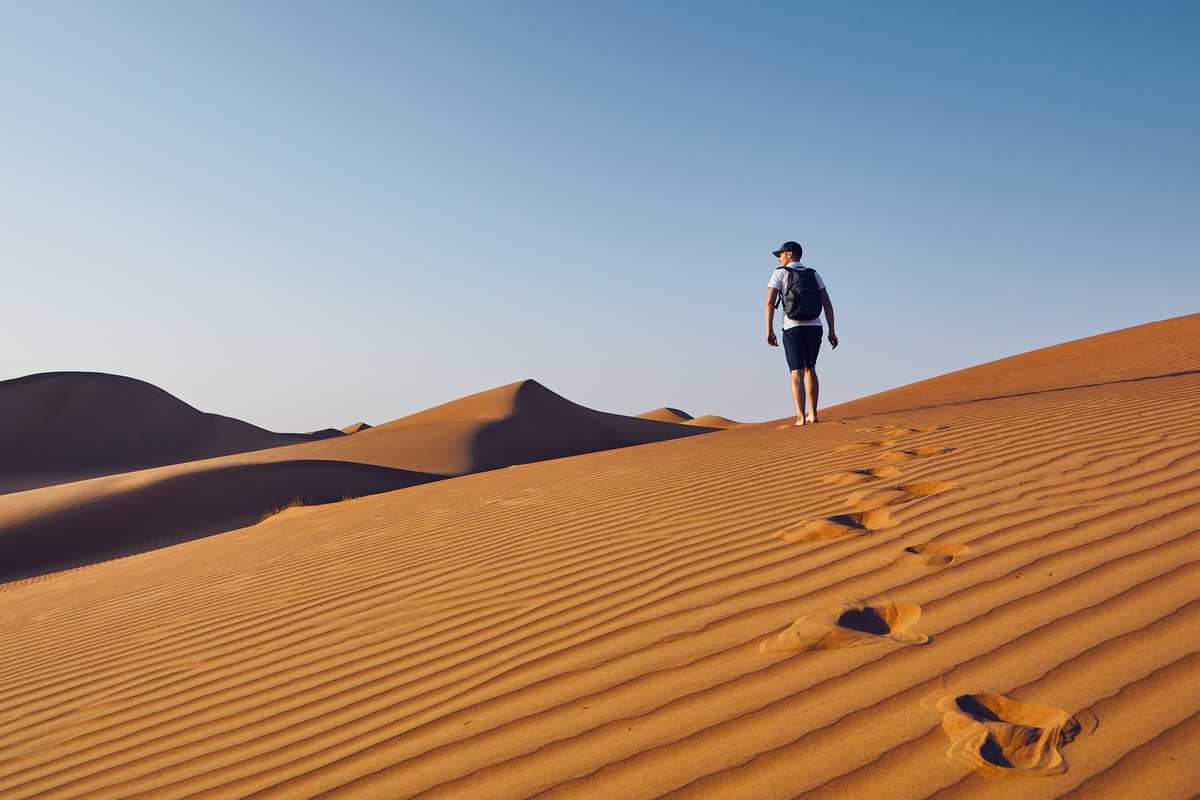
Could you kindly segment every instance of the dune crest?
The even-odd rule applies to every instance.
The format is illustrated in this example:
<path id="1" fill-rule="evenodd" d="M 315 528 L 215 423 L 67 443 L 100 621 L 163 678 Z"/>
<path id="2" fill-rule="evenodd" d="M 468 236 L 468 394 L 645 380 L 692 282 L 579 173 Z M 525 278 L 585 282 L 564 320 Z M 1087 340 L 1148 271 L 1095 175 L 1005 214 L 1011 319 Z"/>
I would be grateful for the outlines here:
<path id="1" fill-rule="evenodd" d="M 201 412 L 159 388 L 135 379 L 102 373 L 53 372 L 0 381 L 0 451 L 5 455 L 0 466 L 0 492 L 10 492 L 116 473 L 304 442 L 329 435 L 324 432 L 312 435 L 274 433 L 230 417 Z"/>
<path id="2" fill-rule="evenodd" d="M 661 407 L 636 415 L 640 418 L 668 422 L 683 423 L 694 419 L 691 415 L 679 409 L 668 407 Z"/>
<path id="3" fill-rule="evenodd" d="M 703 427 L 725 429 L 736 427 L 742 425 L 742 423 L 717 415 L 705 415 L 687 421 L 681 424 Z"/>
<path id="4" fill-rule="evenodd" d="M 297 497 L 307 505 L 393 490 L 442 478 L 549 459 L 703 434 L 709 430 L 594 411 L 571 402 L 530 379 L 473 395 L 383 425 L 361 428 L 354 434 L 302 437 L 300 443 L 59 484 L 0 497 L 0 582 L 147 550 L 252 524 L 262 514 Z"/>

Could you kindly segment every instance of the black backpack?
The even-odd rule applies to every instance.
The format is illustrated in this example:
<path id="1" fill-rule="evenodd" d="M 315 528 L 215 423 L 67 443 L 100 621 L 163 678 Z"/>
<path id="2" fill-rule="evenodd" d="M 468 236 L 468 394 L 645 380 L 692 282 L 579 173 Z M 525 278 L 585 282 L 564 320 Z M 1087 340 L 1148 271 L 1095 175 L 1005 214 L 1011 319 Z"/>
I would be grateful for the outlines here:
<path id="1" fill-rule="evenodd" d="M 805 266 L 798 269 L 783 267 L 788 271 L 783 290 L 780 294 L 784 315 L 788 318 L 798 320 L 811 320 L 817 318 L 823 309 L 823 305 L 814 270 Z"/>

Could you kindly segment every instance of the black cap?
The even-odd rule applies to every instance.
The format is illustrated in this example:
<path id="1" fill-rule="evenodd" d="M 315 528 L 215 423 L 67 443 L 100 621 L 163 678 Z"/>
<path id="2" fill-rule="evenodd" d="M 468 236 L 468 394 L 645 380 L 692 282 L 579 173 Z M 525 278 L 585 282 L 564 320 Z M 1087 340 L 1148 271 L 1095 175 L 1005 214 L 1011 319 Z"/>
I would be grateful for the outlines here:
<path id="1" fill-rule="evenodd" d="M 803 252 L 801 245 L 794 241 L 786 241 L 776 250 L 772 253 L 777 257 L 784 252 L 790 252 L 794 254 L 798 257 L 801 257 Z"/>

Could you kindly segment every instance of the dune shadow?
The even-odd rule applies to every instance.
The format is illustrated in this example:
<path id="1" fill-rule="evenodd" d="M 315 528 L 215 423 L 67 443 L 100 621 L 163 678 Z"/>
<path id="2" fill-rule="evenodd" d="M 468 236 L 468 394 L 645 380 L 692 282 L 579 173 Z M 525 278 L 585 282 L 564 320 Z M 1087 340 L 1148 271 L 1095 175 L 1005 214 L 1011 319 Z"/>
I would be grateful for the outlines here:
<path id="1" fill-rule="evenodd" d="M 837 625 L 846 629 L 877 636 L 886 636 L 891 632 L 891 628 L 887 621 L 882 617 L 877 609 L 868 606 L 861 608 L 853 608 L 842 613 L 837 620 Z"/>
<path id="2" fill-rule="evenodd" d="M 70 501 L 0 531 L 0 582 L 10 581 L 155 549 L 252 525 L 271 513 L 289 505 L 315 505 L 412 486 L 441 478 L 430 474 L 350 462 L 317 460 L 288 461 L 230 465 L 172 473 L 162 477 L 150 475 L 139 484 L 113 483 L 98 487 L 96 494 L 77 501 Z"/>
<path id="3" fill-rule="evenodd" d="M 851 602 L 805 615 L 796 620 L 785 630 L 759 643 L 759 651 L 763 653 L 814 650 L 834 650 L 873 644 L 888 640 L 900 644 L 926 644 L 929 637 L 913 629 L 921 614 L 921 607 L 913 603 L 898 603 L 882 598 L 870 603 Z"/>

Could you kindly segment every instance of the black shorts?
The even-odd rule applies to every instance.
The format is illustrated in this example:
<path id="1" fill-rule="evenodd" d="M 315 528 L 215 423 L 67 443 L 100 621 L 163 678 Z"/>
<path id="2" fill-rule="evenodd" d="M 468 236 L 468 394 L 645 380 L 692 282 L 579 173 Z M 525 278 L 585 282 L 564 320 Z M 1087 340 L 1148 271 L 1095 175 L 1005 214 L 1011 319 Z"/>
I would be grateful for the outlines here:
<path id="1" fill-rule="evenodd" d="M 800 370 L 815 367 L 823 336 L 823 327 L 815 325 L 789 327 L 782 331 L 783 345 L 789 370 Z"/>

